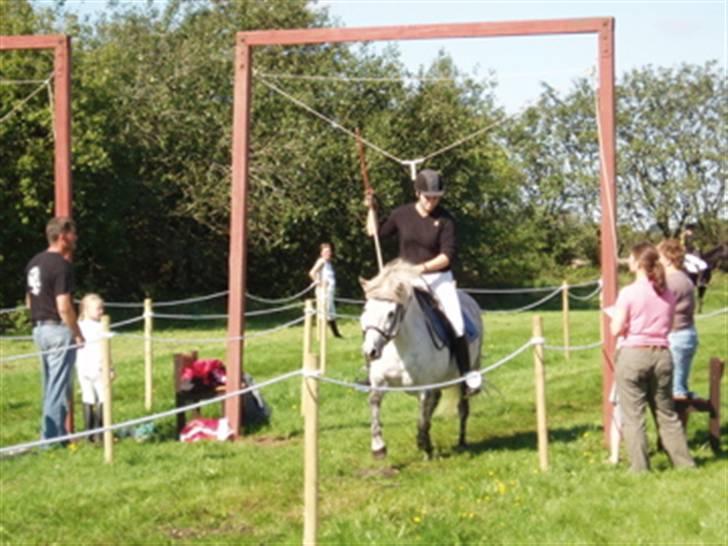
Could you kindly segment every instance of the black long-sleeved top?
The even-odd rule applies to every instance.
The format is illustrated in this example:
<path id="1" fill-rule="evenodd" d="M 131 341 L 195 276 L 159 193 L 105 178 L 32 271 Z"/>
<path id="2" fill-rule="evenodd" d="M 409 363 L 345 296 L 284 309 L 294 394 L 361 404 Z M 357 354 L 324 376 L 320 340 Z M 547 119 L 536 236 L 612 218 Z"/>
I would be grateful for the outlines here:
<path id="1" fill-rule="evenodd" d="M 422 217 L 417 211 L 414 203 L 397 207 L 379 226 L 379 234 L 382 238 L 397 234 L 399 243 L 399 256 L 404 259 L 414 264 L 420 264 L 433 258 L 442 253 L 450 259 L 450 265 L 440 271 L 448 271 L 455 258 L 457 249 L 455 221 L 452 215 L 446 209 L 438 205 L 429 216 Z"/>

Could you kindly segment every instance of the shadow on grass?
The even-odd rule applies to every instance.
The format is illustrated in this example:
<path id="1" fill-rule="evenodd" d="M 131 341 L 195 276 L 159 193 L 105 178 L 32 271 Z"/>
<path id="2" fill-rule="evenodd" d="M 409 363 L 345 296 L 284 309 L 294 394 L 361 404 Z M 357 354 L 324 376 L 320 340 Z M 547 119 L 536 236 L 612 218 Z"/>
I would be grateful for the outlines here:
<path id="1" fill-rule="evenodd" d="M 535 431 L 523 431 L 503 436 L 490 437 L 480 441 L 474 442 L 470 441 L 464 450 L 477 454 L 487 451 L 500 450 L 533 450 L 537 444 L 537 436 Z M 585 424 L 567 428 L 553 429 L 549 430 L 549 443 L 567 443 L 575 441 L 586 432 L 593 430 L 593 426 Z"/>

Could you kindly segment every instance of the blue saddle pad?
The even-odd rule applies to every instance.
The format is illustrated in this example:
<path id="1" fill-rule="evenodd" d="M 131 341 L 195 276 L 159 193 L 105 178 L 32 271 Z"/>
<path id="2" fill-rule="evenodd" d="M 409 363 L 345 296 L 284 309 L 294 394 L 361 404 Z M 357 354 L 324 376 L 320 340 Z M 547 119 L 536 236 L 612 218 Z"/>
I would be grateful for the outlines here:
<path id="1" fill-rule="evenodd" d="M 415 289 L 415 295 L 425 315 L 430 333 L 434 342 L 436 337 L 442 344 L 451 346 L 455 337 L 453 329 L 449 321 L 445 315 L 440 309 L 432 294 L 427 291 L 419 289 Z M 475 340 L 478 334 L 476 326 L 470 318 L 463 312 L 463 317 L 465 329 L 465 334 L 470 342 Z"/>

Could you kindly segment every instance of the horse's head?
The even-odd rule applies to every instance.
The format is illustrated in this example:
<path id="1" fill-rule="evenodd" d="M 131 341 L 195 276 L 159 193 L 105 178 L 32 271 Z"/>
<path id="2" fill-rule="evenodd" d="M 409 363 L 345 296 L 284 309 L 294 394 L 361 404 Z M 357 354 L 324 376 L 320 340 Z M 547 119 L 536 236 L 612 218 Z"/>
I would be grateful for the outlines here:
<path id="1" fill-rule="evenodd" d="M 405 315 L 407 307 L 412 296 L 413 282 L 418 276 L 417 270 L 410 264 L 401 260 L 395 260 L 389 264 L 374 278 L 368 281 L 359 279 L 367 299 L 360 321 L 364 336 L 362 350 L 367 360 L 374 360 L 379 358 L 385 345 L 397 336 Z"/>

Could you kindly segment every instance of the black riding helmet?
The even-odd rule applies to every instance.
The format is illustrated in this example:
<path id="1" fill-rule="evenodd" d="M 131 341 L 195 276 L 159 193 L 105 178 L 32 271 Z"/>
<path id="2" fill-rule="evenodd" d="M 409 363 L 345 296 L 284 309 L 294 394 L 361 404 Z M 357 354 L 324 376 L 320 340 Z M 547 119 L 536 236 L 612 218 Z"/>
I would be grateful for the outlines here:
<path id="1" fill-rule="evenodd" d="M 442 177 L 437 171 L 430 169 L 425 169 L 419 172 L 414 182 L 415 191 L 426 196 L 442 196 L 444 193 L 444 182 Z"/>

